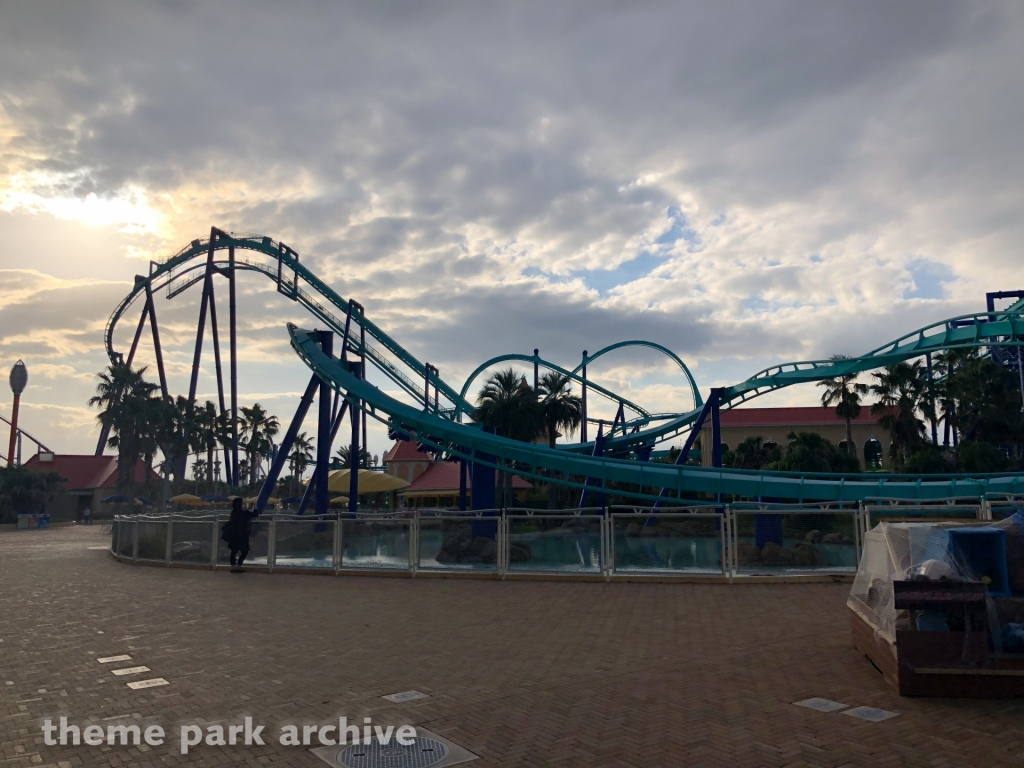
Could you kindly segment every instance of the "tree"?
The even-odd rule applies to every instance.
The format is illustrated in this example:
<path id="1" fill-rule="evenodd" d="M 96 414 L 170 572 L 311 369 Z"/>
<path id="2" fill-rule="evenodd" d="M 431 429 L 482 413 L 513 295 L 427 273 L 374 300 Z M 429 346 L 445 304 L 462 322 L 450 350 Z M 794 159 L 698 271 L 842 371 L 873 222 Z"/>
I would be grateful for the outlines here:
<path id="1" fill-rule="evenodd" d="M 175 477 L 179 481 L 184 480 L 187 458 L 190 453 L 199 451 L 202 445 L 195 401 L 179 395 L 175 400 L 161 401 L 153 410 L 154 422 L 151 428 L 158 444 Z"/>
<path id="2" fill-rule="evenodd" d="M 245 443 L 245 453 L 247 457 L 250 477 L 250 484 L 255 484 L 260 457 L 270 456 L 273 445 L 273 439 L 279 431 L 279 424 L 277 418 L 269 414 L 258 402 L 251 407 L 241 407 L 240 429 Z"/>
<path id="3" fill-rule="evenodd" d="M 860 416 L 861 408 L 861 396 L 869 393 L 869 386 L 856 382 L 857 374 L 844 374 L 819 382 L 818 386 L 826 388 L 821 397 L 822 407 L 826 408 L 834 406 L 837 417 L 844 419 L 846 426 L 846 450 L 851 455 L 856 455 L 852 437 L 852 420 Z M 835 362 L 850 360 L 849 356 L 843 355 L 833 355 L 831 359 Z"/>
<path id="4" fill-rule="evenodd" d="M 860 468 L 856 457 L 840 450 L 824 437 L 816 433 L 804 432 L 791 432 L 786 436 L 789 441 L 785 454 L 781 460 L 768 466 L 772 470 L 800 472 L 845 473 L 858 473 Z"/>
<path id="5" fill-rule="evenodd" d="M 206 465 L 208 469 L 208 479 L 212 484 L 214 480 L 214 453 L 218 445 L 223 445 L 227 438 L 228 426 L 226 417 L 218 412 L 215 404 L 207 399 L 204 406 L 195 412 L 195 443 L 197 451 L 206 453 Z"/>
<path id="6" fill-rule="evenodd" d="M 899 471 L 918 448 L 924 444 L 925 429 L 923 420 L 917 416 L 922 407 L 922 396 L 927 384 L 922 367 L 918 361 L 911 363 L 899 362 L 873 374 L 877 383 L 870 387 L 879 400 L 871 406 L 871 413 L 880 416 L 878 424 L 892 435 L 893 445 L 893 467 Z"/>
<path id="7" fill-rule="evenodd" d="M 53 498 L 63 492 L 63 479 L 57 472 L 31 472 L 21 467 L 10 467 L 0 468 L 0 523 L 15 523 L 17 514 L 42 512 Z"/>
<path id="8" fill-rule="evenodd" d="M 477 407 L 471 416 L 475 421 L 494 428 L 497 435 L 526 442 L 533 441 L 543 425 L 536 394 L 526 381 L 525 377 L 510 367 L 492 374 L 487 380 L 477 396 Z M 499 473 L 499 487 L 503 489 L 503 497 L 498 502 L 503 505 L 511 499 L 511 472 L 503 471 Z"/>
<path id="9" fill-rule="evenodd" d="M 124 363 L 112 363 L 107 369 L 97 375 L 99 379 L 95 395 L 88 401 L 88 405 L 101 408 L 97 418 L 102 427 L 111 430 L 107 445 L 118 450 L 117 491 L 124 494 L 131 484 L 138 461 L 154 442 L 153 422 L 158 410 L 158 400 L 153 396 L 159 386 L 145 380 L 144 375 L 146 368 L 134 369 Z"/>
<path id="10" fill-rule="evenodd" d="M 773 463 L 781 461 L 783 457 L 782 449 L 778 444 L 773 442 L 765 444 L 761 436 L 745 438 L 734 450 L 730 451 L 723 461 L 723 465 L 734 468 L 756 470 L 762 469 Z"/>
<path id="11" fill-rule="evenodd" d="M 536 396 L 539 400 L 540 418 L 546 430 L 549 447 L 554 450 L 556 446 L 556 436 L 559 431 L 569 434 L 578 429 L 582 421 L 583 410 L 581 398 L 571 392 L 571 378 L 556 371 L 550 371 L 540 377 Z M 548 482 L 548 503 L 550 510 L 557 506 L 557 488 L 553 482 Z"/>
<path id="12" fill-rule="evenodd" d="M 193 462 L 192 469 L 193 479 L 197 481 L 209 480 L 209 468 L 210 466 L 204 458 L 198 458 Z"/>
<path id="13" fill-rule="evenodd" d="M 306 432 L 304 431 L 297 434 L 293 442 L 293 448 L 289 457 L 292 479 L 292 487 L 291 494 L 295 493 L 299 482 L 309 463 L 312 457 L 313 449 L 313 445 Z"/>
<path id="14" fill-rule="evenodd" d="M 343 468 L 351 468 L 351 446 L 347 445 L 341 445 L 335 454 L 339 459 Z M 365 448 L 361 446 L 359 450 L 359 468 L 366 469 L 370 468 L 372 461 L 372 457 Z"/>
<path id="15" fill-rule="evenodd" d="M 963 439 L 967 441 L 975 440 L 995 445 L 1020 445 L 1024 440 L 1024 425 L 1021 413 L 1021 395 L 1017 376 L 1012 372 L 1000 367 L 988 357 L 974 357 L 964 361 L 950 372 L 942 383 L 943 395 L 953 404 L 956 422 Z"/>

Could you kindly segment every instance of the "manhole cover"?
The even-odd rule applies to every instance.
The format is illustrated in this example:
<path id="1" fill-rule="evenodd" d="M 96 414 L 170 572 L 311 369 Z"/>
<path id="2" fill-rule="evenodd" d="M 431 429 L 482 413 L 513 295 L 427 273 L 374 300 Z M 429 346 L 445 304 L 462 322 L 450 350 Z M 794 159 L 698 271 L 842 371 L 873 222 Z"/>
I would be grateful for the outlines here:
<path id="1" fill-rule="evenodd" d="M 446 745 L 433 739 L 417 736 L 412 744 L 404 747 L 393 740 L 386 745 L 375 742 L 349 746 L 338 755 L 338 763 L 346 768 L 428 768 L 442 762 L 450 753 Z"/>

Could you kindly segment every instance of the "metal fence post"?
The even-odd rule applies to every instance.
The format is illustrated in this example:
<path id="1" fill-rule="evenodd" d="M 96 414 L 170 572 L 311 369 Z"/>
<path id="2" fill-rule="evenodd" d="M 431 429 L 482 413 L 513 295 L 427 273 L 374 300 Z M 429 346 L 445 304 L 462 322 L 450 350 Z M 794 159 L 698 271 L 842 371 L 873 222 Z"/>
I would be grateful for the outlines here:
<path id="1" fill-rule="evenodd" d="M 134 564 L 138 559 L 139 539 L 139 523 L 137 519 L 134 521 L 133 540 L 133 551 L 132 560 Z"/>
<path id="2" fill-rule="evenodd" d="M 119 518 L 116 514 L 113 521 L 111 549 L 112 554 L 119 559 L 120 555 L 119 545 L 120 539 L 120 531 L 121 527 Z"/>
<path id="3" fill-rule="evenodd" d="M 214 513 L 214 521 L 212 535 L 211 562 L 211 568 L 215 570 L 217 565 L 219 552 L 219 511 Z"/>
<path id="4" fill-rule="evenodd" d="M 171 515 L 167 515 L 166 533 L 165 560 L 169 566 L 171 562 L 173 553 L 173 532 Z"/>
<path id="5" fill-rule="evenodd" d="M 419 544 L 418 540 L 419 528 L 419 512 L 417 509 L 410 520 L 409 545 L 409 567 L 410 575 L 414 578 L 416 574 L 417 567 L 419 562 Z"/>
<path id="6" fill-rule="evenodd" d="M 342 553 L 341 546 L 342 539 L 341 534 L 342 527 L 340 514 L 336 514 L 334 521 L 334 533 L 333 537 L 334 541 L 333 545 L 334 551 L 333 557 L 334 559 L 334 567 L 335 575 L 338 575 L 340 570 Z"/>
<path id="7" fill-rule="evenodd" d="M 273 573 L 276 557 L 276 512 L 272 512 L 268 528 L 268 547 L 267 560 L 269 573 Z"/>

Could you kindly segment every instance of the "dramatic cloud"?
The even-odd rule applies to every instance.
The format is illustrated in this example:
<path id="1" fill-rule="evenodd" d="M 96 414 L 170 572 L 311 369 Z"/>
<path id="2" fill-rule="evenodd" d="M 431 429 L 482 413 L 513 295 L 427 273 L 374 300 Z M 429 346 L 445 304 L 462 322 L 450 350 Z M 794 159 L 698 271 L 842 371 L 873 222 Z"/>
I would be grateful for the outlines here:
<path id="1" fill-rule="evenodd" d="M 657 341 L 685 357 L 703 387 L 734 382 L 773 362 L 866 351 L 923 324 L 983 307 L 984 291 L 1024 287 L 1020 128 L 1024 120 L 1024 10 L 1014 3 L 543 3 L 277 4 L 164 2 L 146 6 L 13 2 L 0 9 L 0 348 L 3 363 L 24 357 L 53 404 L 80 409 L 92 385 L 82 377 L 103 367 L 102 331 L 110 311 L 147 263 L 218 227 L 267 234 L 286 242 L 340 293 L 364 303 L 371 318 L 457 387 L 481 360 L 508 351 L 541 353 L 567 366 L 606 344 L 634 337 Z M 244 398 L 261 397 L 286 419 L 306 376 L 286 344 L 284 321 L 312 322 L 254 275 L 243 283 L 240 332 Z M 685 407 L 689 394 L 673 368 L 652 352 L 631 352 L 594 366 L 599 380 L 657 411 Z M 171 302 L 157 301 L 173 389 L 186 389 L 197 310 L 197 288 Z M 88 449 L 90 427 L 75 416 L 73 433 L 62 433 L 53 409 L 49 434 L 76 450 Z M 116 335 L 119 348 L 130 342 L 135 313 Z M 205 365 L 200 390 L 213 397 L 212 365 Z M 774 396 L 778 402 L 815 396 L 797 392 Z M 372 447 L 379 453 L 386 440 L 377 430 Z"/>

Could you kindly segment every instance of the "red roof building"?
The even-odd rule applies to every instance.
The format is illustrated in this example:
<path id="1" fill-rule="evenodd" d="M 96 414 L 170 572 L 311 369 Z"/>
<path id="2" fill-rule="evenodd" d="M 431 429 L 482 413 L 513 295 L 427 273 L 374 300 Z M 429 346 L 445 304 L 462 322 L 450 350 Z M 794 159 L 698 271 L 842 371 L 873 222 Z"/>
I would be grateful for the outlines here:
<path id="1" fill-rule="evenodd" d="M 416 443 L 411 441 L 399 441 L 385 454 L 384 461 L 389 473 L 398 477 L 411 480 L 411 484 L 397 494 L 411 507 L 453 507 L 458 505 L 460 478 L 460 465 L 456 462 L 434 461 L 431 454 L 420 451 Z M 513 493 L 521 495 L 532 488 L 531 484 L 521 477 L 513 476 Z M 471 473 L 467 470 L 467 498 L 471 498 L 472 488 Z"/>
<path id="2" fill-rule="evenodd" d="M 54 509 L 48 510 L 55 519 L 62 517 L 78 519 L 87 506 L 95 515 L 99 510 L 100 499 L 116 493 L 118 456 L 70 455 L 39 453 L 29 458 L 23 465 L 26 470 L 36 472 L 57 472 L 65 481 L 65 495 L 57 500 Z M 133 480 L 139 482 L 162 479 L 140 459 L 137 463 Z"/>

